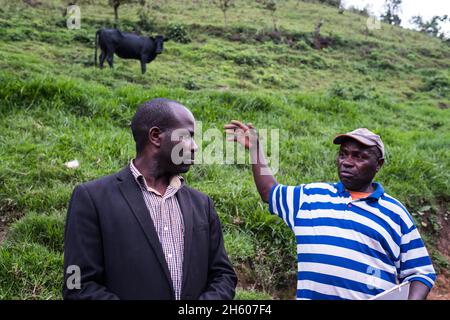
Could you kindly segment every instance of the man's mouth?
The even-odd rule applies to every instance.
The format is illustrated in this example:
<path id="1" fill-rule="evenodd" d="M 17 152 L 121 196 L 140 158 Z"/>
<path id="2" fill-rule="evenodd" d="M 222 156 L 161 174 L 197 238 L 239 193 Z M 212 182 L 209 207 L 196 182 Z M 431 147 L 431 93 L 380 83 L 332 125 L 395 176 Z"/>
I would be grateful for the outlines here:
<path id="1" fill-rule="evenodd" d="M 355 175 L 351 172 L 347 171 L 341 171 L 340 174 L 340 176 L 346 178 L 350 178 L 354 176 Z"/>

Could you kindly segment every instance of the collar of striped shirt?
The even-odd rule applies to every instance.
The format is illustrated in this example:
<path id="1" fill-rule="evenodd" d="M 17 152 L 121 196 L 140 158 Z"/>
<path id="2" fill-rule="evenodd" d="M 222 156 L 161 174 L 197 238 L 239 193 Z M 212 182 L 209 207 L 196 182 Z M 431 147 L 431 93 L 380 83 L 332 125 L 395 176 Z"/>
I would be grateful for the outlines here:
<path id="1" fill-rule="evenodd" d="M 163 196 L 155 189 L 147 185 L 145 178 L 136 167 L 134 164 L 134 160 L 133 158 L 130 162 L 130 168 L 133 175 L 135 179 L 138 183 L 143 183 L 147 191 L 152 192 L 159 196 Z M 170 178 L 169 186 L 174 190 L 178 191 L 184 184 L 184 180 L 183 176 L 175 175 Z M 138 180 L 141 179 L 140 177 L 142 177 L 142 181 Z"/>
<path id="2" fill-rule="evenodd" d="M 381 184 L 373 181 L 372 185 L 375 189 L 373 193 L 369 195 L 366 199 L 376 201 L 378 201 L 383 194 L 384 194 L 384 190 Z M 338 193 L 341 196 L 346 196 L 350 197 L 350 193 L 345 189 L 345 187 L 342 182 L 339 181 L 336 185 Z"/>

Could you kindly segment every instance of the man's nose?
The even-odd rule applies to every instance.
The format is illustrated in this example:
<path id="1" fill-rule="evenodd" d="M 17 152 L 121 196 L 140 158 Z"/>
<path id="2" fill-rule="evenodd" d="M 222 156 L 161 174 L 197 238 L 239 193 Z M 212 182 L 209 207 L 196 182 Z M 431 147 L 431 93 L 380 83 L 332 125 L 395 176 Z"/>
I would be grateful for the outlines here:
<path id="1" fill-rule="evenodd" d="M 191 148 L 192 152 L 196 152 L 198 150 L 198 146 L 195 141 L 196 140 L 192 140 Z"/>
<path id="2" fill-rule="evenodd" d="M 341 162 L 342 166 L 347 167 L 352 167 L 354 166 L 353 159 L 352 161 L 351 157 L 345 157 L 347 158 L 343 158 L 345 159 Z"/>

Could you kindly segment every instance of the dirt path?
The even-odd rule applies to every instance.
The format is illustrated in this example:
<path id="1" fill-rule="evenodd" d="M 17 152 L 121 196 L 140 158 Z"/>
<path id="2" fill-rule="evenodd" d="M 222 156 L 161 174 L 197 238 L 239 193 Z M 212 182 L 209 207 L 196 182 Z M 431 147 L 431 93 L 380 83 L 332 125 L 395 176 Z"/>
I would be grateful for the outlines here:
<path id="1" fill-rule="evenodd" d="M 450 300 L 450 272 L 448 271 L 444 271 L 443 273 L 438 275 L 437 278 L 435 285 L 430 293 L 428 297 L 428 300 Z"/>
<path id="2" fill-rule="evenodd" d="M 442 255 L 450 262 L 450 211 L 445 209 L 445 204 L 442 207 L 442 214 L 439 215 L 439 222 L 441 226 L 437 248 Z M 430 293 L 428 299 L 433 300 L 450 300 L 450 270 L 445 270 L 438 275 L 434 287 Z"/>

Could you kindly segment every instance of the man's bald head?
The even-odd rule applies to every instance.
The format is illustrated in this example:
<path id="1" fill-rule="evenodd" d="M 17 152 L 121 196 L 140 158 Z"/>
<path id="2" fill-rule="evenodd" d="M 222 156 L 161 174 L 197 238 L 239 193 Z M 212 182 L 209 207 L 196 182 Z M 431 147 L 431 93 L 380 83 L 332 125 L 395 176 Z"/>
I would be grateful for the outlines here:
<path id="1" fill-rule="evenodd" d="M 136 143 L 136 151 L 138 154 L 142 152 L 148 143 L 149 131 L 152 127 L 157 127 L 162 131 L 168 130 L 174 127 L 180 114 L 188 113 L 191 114 L 189 110 L 176 101 L 163 98 L 156 98 L 141 105 L 136 112 L 131 123 L 131 128 L 134 139 Z"/>

